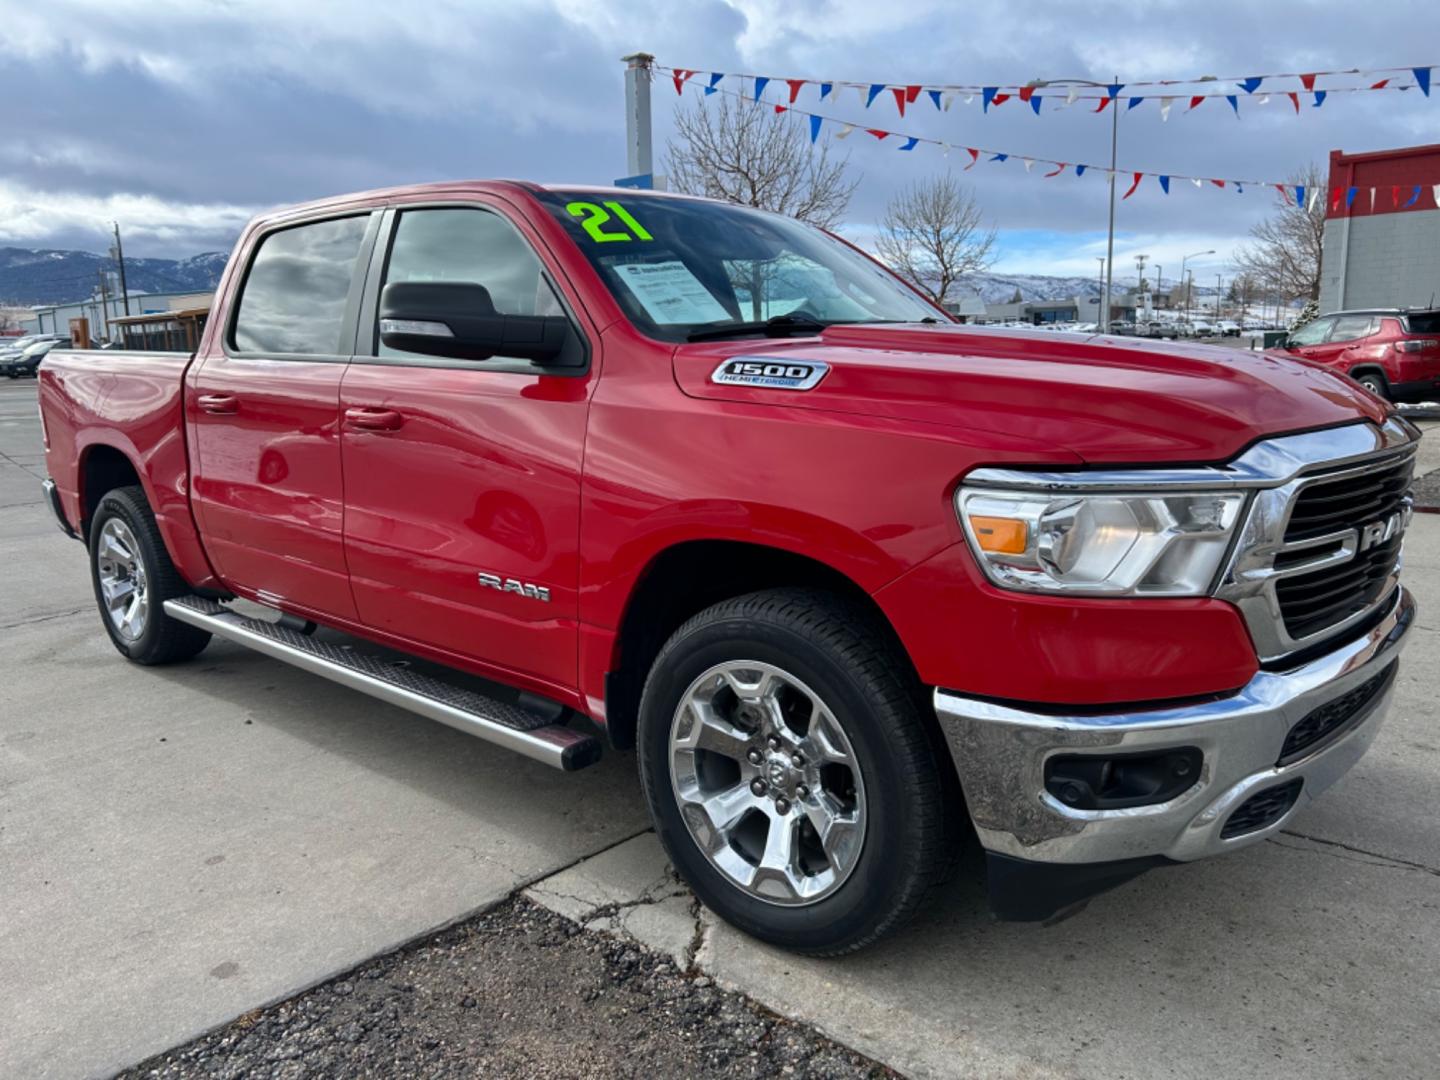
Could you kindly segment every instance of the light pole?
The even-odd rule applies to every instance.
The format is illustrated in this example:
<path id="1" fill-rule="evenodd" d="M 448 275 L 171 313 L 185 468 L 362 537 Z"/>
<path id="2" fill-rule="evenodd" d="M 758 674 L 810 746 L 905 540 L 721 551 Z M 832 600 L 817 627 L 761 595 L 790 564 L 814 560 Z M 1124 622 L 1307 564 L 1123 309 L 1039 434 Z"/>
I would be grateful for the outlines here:
<path id="1" fill-rule="evenodd" d="M 1185 298 L 1185 319 L 1189 321 L 1191 301 L 1191 289 L 1186 286 L 1186 264 L 1189 258 L 1215 254 L 1215 249 L 1188 254 L 1182 258 L 1182 268 L 1180 274 L 1180 284 L 1186 289 Z"/>

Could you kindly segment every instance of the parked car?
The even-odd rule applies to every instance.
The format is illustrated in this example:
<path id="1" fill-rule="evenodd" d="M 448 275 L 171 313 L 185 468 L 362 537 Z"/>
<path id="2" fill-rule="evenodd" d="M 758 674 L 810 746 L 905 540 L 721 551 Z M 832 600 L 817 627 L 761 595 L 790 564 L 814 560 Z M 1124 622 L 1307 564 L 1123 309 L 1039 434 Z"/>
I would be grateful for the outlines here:
<path id="1" fill-rule="evenodd" d="M 1334 312 L 1316 319 L 1289 334 L 1277 351 L 1350 375 L 1377 396 L 1396 402 L 1414 402 L 1440 399 L 1440 309 L 1372 309 Z"/>
<path id="2" fill-rule="evenodd" d="M 35 377 L 41 362 L 52 351 L 57 348 L 70 348 L 71 342 L 70 338 L 43 338 L 33 342 L 18 353 L 5 358 L 0 358 L 0 373 L 12 379 L 26 376 Z"/>
<path id="3" fill-rule="evenodd" d="M 1045 920 L 1146 869 L 1230 851 L 1272 836 L 1366 752 L 1387 707 L 1415 605 L 1397 577 L 1418 431 L 1354 382 L 1319 367 L 1229 350 L 963 326 L 845 241 L 785 217 L 703 199 L 633 191 L 472 182 L 401 188 L 261 215 L 242 233 L 195 354 L 55 350 L 39 371 L 49 501 L 62 530 L 85 541 L 100 620 L 118 652 L 139 665 L 188 660 L 216 635 L 565 770 L 591 765 L 607 745 L 636 748 L 643 794 L 667 855 L 704 904 L 750 934 L 805 953 L 841 954 L 892 932 L 942 883 L 963 835 L 984 848 L 991 908 L 1004 919 Z M 416 658 L 409 668 L 374 656 L 370 641 Z M 263 619 L 228 606 L 237 596 L 270 609 Z M 456 671 L 486 677 L 488 690 L 457 686 Z"/>

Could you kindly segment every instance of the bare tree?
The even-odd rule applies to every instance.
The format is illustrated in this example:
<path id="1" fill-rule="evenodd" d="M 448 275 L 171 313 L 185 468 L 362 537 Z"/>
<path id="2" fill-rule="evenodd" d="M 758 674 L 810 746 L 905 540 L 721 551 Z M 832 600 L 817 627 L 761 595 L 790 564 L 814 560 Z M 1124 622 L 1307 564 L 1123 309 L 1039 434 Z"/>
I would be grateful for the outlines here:
<path id="1" fill-rule="evenodd" d="M 828 144 L 811 144 L 807 133 L 788 115 L 725 96 L 716 103 L 702 97 L 691 107 L 675 113 L 676 136 L 667 143 L 666 166 L 671 183 L 680 191 L 782 213 L 821 227 L 833 227 L 842 220 L 859 179 L 846 176 L 847 158 L 832 159 Z"/>
<path id="2" fill-rule="evenodd" d="M 1236 261 L 1239 268 L 1254 279 L 1257 286 L 1274 292 L 1287 299 L 1319 300 L 1323 236 L 1327 203 L 1327 182 L 1318 167 L 1313 164 L 1286 179 L 1286 194 L 1277 194 L 1274 214 L 1251 228 L 1252 243 L 1237 252 Z M 1302 186 L 1305 190 L 1304 205 L 1297 205 L 1294 189 Z"/>
<path id="3" fill-rule="evenodd" d="M 965 276 L 985 269 L 993 260 L 992 251 L 996 236 L 995 229 L 986 227 L 972 191 L 947 174 L 917 182 L 890 201 L 879 227 L 877 246 L 881 257 L 901 276 L 941 305 L 954 285 Z"/>

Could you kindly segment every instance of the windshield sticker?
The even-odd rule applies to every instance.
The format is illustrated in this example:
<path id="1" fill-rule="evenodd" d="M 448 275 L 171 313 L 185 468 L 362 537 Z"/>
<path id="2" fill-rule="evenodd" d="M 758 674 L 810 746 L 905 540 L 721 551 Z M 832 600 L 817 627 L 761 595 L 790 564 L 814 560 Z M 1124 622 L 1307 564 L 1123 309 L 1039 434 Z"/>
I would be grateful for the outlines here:
<path id="1" fill-rule="evenodd" d="M 733 318 L 681 261 L 667 261 L 655 263 L 629 263 L 612 266 L 614 271 L 657 324 L 699 324 L 732 320 Z"/>
<path id="2" fill-rule="evenodd" d="M 584 201 L 574 201 L 567 204 L 566 211 L 573 216 L 583 218 L 581 225 L 596 243 L 637 240 L 648 241 L 654 239 L 619 202 L 610 200 L 601 205 Z M 631 232 L 606 230 L 603 226 L 611 220 L 612 213 Z"/>
<path id="3" fill-rule="evenodd" d="M 711 382 L 723 385 L 738 385 L 774 389 L 805 391 L 814 388 L 828 372 L 829 366 L 826 362 L 812 361 L 801 362 L 777 358 L 750 356 L 732 358 L 719 365 L 711 375 Z"/>

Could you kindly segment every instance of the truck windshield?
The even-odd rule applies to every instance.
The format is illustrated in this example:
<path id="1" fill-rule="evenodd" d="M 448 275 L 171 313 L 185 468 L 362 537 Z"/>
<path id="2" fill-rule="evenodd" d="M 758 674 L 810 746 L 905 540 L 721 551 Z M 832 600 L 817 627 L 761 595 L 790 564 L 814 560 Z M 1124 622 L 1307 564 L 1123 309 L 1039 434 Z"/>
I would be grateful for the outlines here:
<path id="1" fill-rule="evenodd" d="M 542 192 L 541 201 L 569 234 L 633 322 L 648 335 L 673 341 L 755 333 L 782 333 L 787 328 L 814 332 L 815 324 L 938 321 L 941 314 L 873 262 L 822 231 L 781 215 L 704 200 L 647 194 L 562 190 Z"/>

